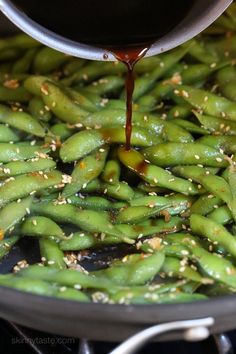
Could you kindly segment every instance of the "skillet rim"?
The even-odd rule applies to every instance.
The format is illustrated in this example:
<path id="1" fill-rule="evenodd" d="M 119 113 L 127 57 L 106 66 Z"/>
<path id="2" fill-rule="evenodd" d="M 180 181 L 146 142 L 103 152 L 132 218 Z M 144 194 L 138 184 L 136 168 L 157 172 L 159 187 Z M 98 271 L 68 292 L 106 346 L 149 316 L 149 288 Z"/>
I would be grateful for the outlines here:
<path id="1" fill-rule="evenodd" d="M 174 321 L 177 319 L 182 320 L 192 318 L 196 318 L 212 316 L 217 316 L 223 313 L 226 317 L 229 310 L 231 315 L 234 311 L 236 317 L 236 295 L 231 295 L 221 296 L 204 300 L 189 302 L 170 304 L 137 304 L 133 305 L 115 304 L 89 303 L 73 300 L 61 299 L 43 295 L 38 295 L 3 286 L 0 286 L 0 306 L 13 305 L 14 308 L 19 306 L 23 310 L 31 310 L 50 313 L 60 316 L 85 317 L 87 321 L 94 319 L 98 320 L 98 316 L 101 312 L 101 321 L 106 320 L 116 322 L 124 321 L 128 323 L 151 323 L 154 316 L 159 315 L 161 320 L 162 314 L 173 313 Z M 184 315 L 181 317 L 177 316 L 185 309 Z M 130 313 L 134 313 L 139 316 L 130 317 Z M 149 321 L 145 320 L 144 314 L 149 317 Z M 205 313 L 201 313 L 208 309 Z"/>

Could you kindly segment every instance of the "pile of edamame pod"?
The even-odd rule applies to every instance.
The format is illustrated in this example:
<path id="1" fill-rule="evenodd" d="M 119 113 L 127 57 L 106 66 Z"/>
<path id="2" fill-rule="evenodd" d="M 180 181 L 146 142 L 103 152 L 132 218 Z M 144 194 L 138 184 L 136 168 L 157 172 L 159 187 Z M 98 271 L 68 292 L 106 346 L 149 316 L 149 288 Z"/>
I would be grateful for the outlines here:
<path id="1" fill-rule="evenodd" d="M 131 304 L 167 303 L 193 301 L 236 292 L 236 67 L 236 7 L 234 3 L 219 20 L 201 35 L 180 47 L 162 55 L 144 59 L 137 64 L 133 109 L 133 128 L 130 151 L 125 151 L 125 111 L 124 88 L 125 67 L 122 63 L 93 62 L 71 57 L 45 47 L 23 34 L 0 40 L 0 254 L 2 263 L 22 237 L 30 243 L 33 238 L 38 240 L 41 258 L 37 264 L 28 264 L 26 259 L 18 263 L 10 274 L 0 274 L 0 285 L 36 294 L 88 302 Z M 115 257 L 97 270 L 90 271 L 81 265 L 84 253 L 87 257 L 95 252 L 110 250 Z"/>

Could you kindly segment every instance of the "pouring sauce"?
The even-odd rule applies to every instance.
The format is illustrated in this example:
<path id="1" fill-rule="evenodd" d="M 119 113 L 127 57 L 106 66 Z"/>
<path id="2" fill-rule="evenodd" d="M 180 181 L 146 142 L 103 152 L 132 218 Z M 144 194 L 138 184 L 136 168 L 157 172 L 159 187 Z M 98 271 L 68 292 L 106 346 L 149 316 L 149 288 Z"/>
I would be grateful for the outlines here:
<path id="1" fill-rule="evenodd" d="M 126 139 L 126 150 L 130 150 L 130 146 L 132 130 L 132 111 L 133 95 L 135 83 L 134 76 L 134 67 L 137 62 L 145 55 L 148 50 L 150 46 L 148 45 L 143 45 L 138 47 L 128 47 L 124 50 L 125 49 L 112 49 L 115 56 L 118 60 L 125 64 L 127 68 L 126 81 L 126 125 L 125 129 Z"/>
<path id="2" fill-rule="evenodd" d="M 119 61 L 123 62 L 127 66 L 126 85 L 126 149 L 130 150 L 130 143 L 132 128 L 132 98 L 134 87 L 134 77 L 133 70 L 136 63 L 145 55 L 151 44 L 163 37 L 177 26 L 187 15 L 196 0 L 117 0 L 113 1 L 109 0 L 58 0 L 56 1 L 44 0 L 14 0 L 12 2 L 29 17 L 39 24 L 55 33 L 74 41 L 91 45 L 107 49 L 113 53 Z"/>

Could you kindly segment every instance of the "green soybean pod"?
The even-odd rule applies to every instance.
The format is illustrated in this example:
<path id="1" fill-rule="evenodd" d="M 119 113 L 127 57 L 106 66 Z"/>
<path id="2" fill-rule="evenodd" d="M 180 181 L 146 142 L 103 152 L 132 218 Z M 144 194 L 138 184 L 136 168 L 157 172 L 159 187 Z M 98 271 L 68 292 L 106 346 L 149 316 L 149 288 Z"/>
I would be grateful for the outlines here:
<path id="1" fill-rule="evenodd" d="M 86 60 L 81 58 L 73 58 L 63 66 L 63 73 L 67 76 L 69 76 L 75 73 L 76 72 L 86 64 Z"/>
<path id="2" fill-rule="evenodd" d="M 116 210 L 127 206 L 128 204 L 124 202 L 116 202 L 110 201 L 103 197 L 97 196 L 85 196 L 81 194 L 78 196 L 70 196 L 67 200 L 70 204 L 87 209 L 96 210 L 102 210 L 107 211 L 112 210 Z"/>
<path id="3" fill-rule="evenodd" d="M 69 61 L 70 57 L 69 56 L 65 54 L 48 47 L 43 47 L 43 48 L 39 50 L 34 59 L 33 65 L 34 69 L 35 72 L 39 74 L 46 74 L 52 71 L 57 69 L 63 64 Z"/>
<path id="4" fill-rule="evenodd" d="M 143 152 L 145 157 L 150 161 L 155 164 L 159 166 L 174 166 L 182 164 L 185 165 L 195 165 L 202 164 L 207 166 L 216 167 L 226 167 L 228 162 L 224 160 L 224 156 L 220 152 L 213 148 L 197 143 L 176 143 L 170 142 L 168 143 L 158 144 L 158 145 L 144 149 Z"/>
<path id="5" fill-rule="evenodd" d="M 11 73 L 25 73 L 29 71 L 35 55 L 37 51 L 37 48 L 31 48 L 26 51 L 25 54 L 14 63 L 11 71 L 13 72 Z"/>
<path id="6" fill-rule="evenodd" d="M 126 182 L 122 181 L 115 184 L 105 183 L 101 183 L 99 190 L 104 194 L 109 196 L 118 200 L 125 201 L 129 201 L 133 199 L 135 194 L 133 188 L 129 186 Z"/>
<path id="7" fill-rule="evenodd" d="M 0 178 L 20 175 L 22 174 L 35 172 L 42 171 L 48 171 L 55 168 L 57 163 L 50 158 L 35 158 L 37 159 L 33 159 L 25 161 L 13 161 L 3 165 L 0 165 Z"/>
<path id="8" fill-rule="evenodd" d="M 14 47 L 23 49 L 27 49 L 35 47 L 40 47 L 41 45 L 41 43 L 40 43 L 31 37 L 26 34 L 22 33 L 18 34 L 17 34 L 8 38 L 2 39 L 0 41 L 0 47 L 1 49 L 9 47 Z"/>
<path id="9" fill-rule="evenodd" d="M 223 68 L 217 72 L 216 77 L 216 81 L 220 86 L 230 81 L 235 79 L 236 77 L 236 71 L 234 66 L 230 65 L 225 68 Z"/>
<path id="10" fill-rule="evenodd" d="M 190 218 L 190 226 L 192 230 L 193 233 L 195 233 L 200 236 L 205 237 L 225 248 L 233 257 L 236 257 L 236 242 L 235 237 L 228 232 L 226 228 L 213 220 L 196 214 L 192 214 Z"/>
<path id="11" fill-rule="evenodd" d="M 127 151 L 123 148 L 119 148 L 118 153 L 119 158 L 122 163 L 127 167 L 133 171 L 145 181 L 154 185 L 155 185 L 188 195 L 193 195 L 199 193 L 199 189 L 191 182 L 187 180 L 180 178 L 176 177 L 160 167 L 150 164 L 146 162 L 144 156 L 139 153 L 138 151 L 132 150 Z"/>
<path id="12" fill-rule="evenodd" d="M 81 108 L 79 104 L 77 104 L 73 97 L 69 96 L 67 91 L 61 87 L 54 83 L 49 81 L 44 81 L 41 86 L 41 96 L 44 102 L 49 108 L 60 120 L 73 124 L 81 123 L 84 117 L 88 116 L 88 112 Z"/>
<path id="13" fill-rule="evenodd" d="M 210 133 L 204 128 L 200 127 L 194 123 L 190 121 L 183 119 L 176 119 L 175 117 L 174 121 L 174 125 L 175 124 L 181 127 L 191 133 L 199 134 L 204 135 L 206 135 Z"/>
<path id="14" fill-rule="evenodd" d="M 7 163 L 11 161 L 24 160 L 30 159 L 33 158 L 37 158 L 40 156 L 44 158 L 48 158 L 47 152 L 51 150 L 47 148 L 43 148 L 39 146 L 27 144 L 24 145 L 19 143 L 14 144 L 6 143 L 0 143 L 0 162 L 5 163 Z"/>
<path id="15" fill-rule="evenodd" d="M 48 107 L 46 106 L 41 98 L 37 96 L 34 96 L 29 102 L 28 108 L 31 115 L 39 120 L 41 120 L 47 122 L 52 118 L 52 114 Z"/>
<path id="16" fill-rule="evenodd" d="M 155 217 L 156 215 L 160 215 L 162 211 L 167 210 L 168 207 L 171 207 L 171 204 L 168 204 L 164 206 L 160 206 L 152 208 L 145 206 L 131 206 L 124 209 L 119 212 L 116 218 L 116 223 L 123 223 L 132 224 L 139 223 L 148 219 L 151 217 Z"/>
<path id="17" fill-rule="evenodd" d="M 0 233 L 1 237 L 0 238 L 4 237 L 4 234 L 12 228 L 23 219 L 24 216 L 30 211 L 30 207 L 32 202 L 32 199 L 33 198 L 29 197 L 18 201 L 10 203 L 1 209 L 0 210 Z"/>
<path id="18" fill-rule="evenodd" d="M 211 278 L 218 282 L 225 284 L 231 288 L 236 289 L 236 269 L 231 262 L 226 259 L 220 257 L 207 251 L 202 247 L 191 245 L 191 251 L 199 267 L 204 274 L 206 274 Z"/>
<path id="19" fill-rule="evenodd" d="M 20 140 L 20 136 L 15 131 L 10 128 L 5 124 L 0 124 L 0 142 L 3 143 L 7 143 L 11 141 L 14 142 L 18 142 Z"/>
<path id="20" fill-rule="evenodd" d="M 51 283 L 51 282 L 56 283 L 60 285 L 71 287 L 75 287 L 76 285 L 80 285 L 84 289 L 106 289 L 111 288 L 111 286 L 115 284 L 104 277 L 101 282 L 101 278 L 97 278 L 91 275 L 71 269 L 59 269 L 48 267 L 42 267 L 37 265 L 33 265 L 26 268 L 21 271 L 23 276 L 32 279 L 40 280 L 44 280 Z"/>
<path id="21" fill-rule="evenodd" d="M 68 240 L 62 241 L 60 242 L 59 246 L 61 250 L 66 251 L 75 251 L 86 250 L 91 248 L 95 248 L 100 246 L 123 242 L 120 239 L 113 236 L 109 236 L 104 238 L 104 240 L 89 233 L 85 232 L 77 232 L 70 235 L 70 236 Z"/>
<path id="22" fill-rule="evenodd" d="M 86 90 L 92 92 L 101 96 L 104 95 L 110 95 L 120 91 L 124 86 L 125 82 L 123 77 L 120 77 L 116 75 L 112 75 L 108 76 L 105 76 L 101 78 L 97 81 L 93 81 L 91 84 L 86 86 Z"/>
<path id="23" fill-rule="evenodd" d="M 222 111 L 225 119 L 236 121 L 236 103 L 225 98 L 217 95 L 208 91 L 185 85 L 176 86 L 176 95 L 181 96 L 187 103 L 191 104 L 193 108 L 202 110 L 204 114 L 215 117 L 222 118 Z"/>
<path id="24" fill-rule="evenodd" d="M 0 101 L 3 102 L 9 101 L 22 102 L 22 103 L 27 102 L 30 100 L 31 96 L 23 86 L 21 86 L 14 88 L 10 88 L 3 85 L 0 85 Z"/>
<path id="25" fill-rule="evenodd" d="M 8 238 L 6 238 L 2 240 L 0 240 L 0 260 L 9 253 L 14 245 L 16 244 L 20 237 L 16 235 L 17 236 L 12 236 Z"/>
<path id="26" fill-rule="evenodd" d="M 94 150 L 104 145 L 105 141 L 98 130 L 85 130 L 77 133 L 70 137 L 63 143 L 61 148 L 60 151 L 60 156 L 63 162 L 69 162 L 77 160 L 88 154 Z"/>
<path id="27" fill-rule="evenodd" d="M 199 61 L 199 62 L 210 65 L 213 63 L 217 63 L 219 60 L 219 58 L 217 54 L 209 50 L 208 47 L 206 47 L 204 42 L 196 39 L 194 39 L 189 42 L 193 44 L 192 45 L 189 50 L 188 54 Z"/>
<path id="28" fill-rule="evenodd" d="M 59 245 L 56 241 L 51 239 L 47 239 L 43 237 L 39 239 L 40 252 L 41 256 L 41 260 L 49 266 L 61 269 L 65 269 L 66 265 L 64 259 L 64 255 L 62 251 L 60 250 Z"/>
<path id="29" fill-rule="evenodd" d="M 191 106 L 188 106 L 187 104 L 185 105 L 176 105 L 172 107 L 169 111 L 167 115 L 167 119 L 169 120 L 176 119 L 185 119 L 189 117 L 192 113 Z"/>
<path id="30" fill-rule="evenodd" d="M 10 177 L 10 180 L 6 182 L 0 186 L 0 207 L 10 202 L 26 196 L 32 194 L 49 187 L 54 187 L 62 183 L 62 174 L 56 170 L 51 172 L 40 174 L 39 172 L 35 172 L 28 174 L 20 175 L 16 177 Z"/>
<path id="31" fill-rule="evenodd" d="M 12 48 L 8 47 L 10 48 L 5 48 L 1 50 L 0 55 L 0 62 L 10 61 L 18 59 L 22 54 L 22 50 L 21 50 L 18 48 Z"/>
<path id="32" fill-rule="evenodd" d="M 204 115 L 196 113 L 195 111 L 195 115 L 198 119 L 201 124 L 207 131 L 217 135 L 217 134 L 222 135 L 236 135 L 236 122 L 231 121 L 226 119 L 209 116 Z"/>
<path id="33" fill-rule="evenodd" d="M 134 254 L 126 256 L 122 261 L 113 262 L 110 267 L 103 270 L 93 272 L 94 276 L 111 279 L 115 284 L 126 286 L 128 285 L 132 286 L 145 284 L 147 281 L 151 281 L 161 268 L 164 262 L 165 258 L 164 254 L 161 252 L 156 252 L 155 254 L 143 256 L 139 254 Z"/>
<path id="34" fill-rule="evenodd" d="M 208 193 L 201 195 L 192 205 L 189 212 L 193 213 L 203 215 L 203 216 L 208 214 L 220 206 L 224 203 L 220 198 L 209 193 Z"/>
<path id="35" fill-rule="evenodd" d="M 32 216 L 28 218 L 22 223 L 21 227 L 21 231 L 22 235 L 27 236 L 47 237 L 54 237 L 57 239 L 65 239 L 66 237 L 63 231 L 55 222 L 48 218 L 43 216 Z"/>
<path id="36" fill-rule="evenodd" d="M 45 130 L 43 126 L 33 117 L 27 113 L 25 112 L 21 112 L 19 111 L 15 112 L 10 109 L 6 109 L 4 106 L 0 105 L 0 121 L 1 121 L 19 130 L 21 130 L 27 133 L 40 137 L 44 137 L 45 135 Z"/>
<path id="37" fill-rule="evenodd" d="M 67 139 L 75 133 L 75 127 L 64 123 L 56 123 L 50 127 L 50 131 L 57 139 L 58 137 L 60 141 L 63 141 Z"/>
<path id="38" fill-rule="evenodd" d="M 98 107 L 97 107 L 96 103 L 92 102 L 94 101 L 88 98 L 90 97 L 87 97 L 87 93 L 85 94 L 81 93 L 80 90 L 81 89 L 76 90 L 71 88 L 67 88 L 66 92 L 68 92 L 68 95 L 72 97 L 79 106 L 86 111 L 90 112 L 94 112 L 98 111 Z"/>
<path id="39" fill-rule="evenodd" d="M 232 222 L 233 219 L 232 214 L 228 207 L 224 205 L 214 210 L 209 214 L 208 213 L 207 217 L 213 220 L 222 225 L 226 225 Z"/>
<path id="40" fill-rule="evenodd" d="M 173 257 L 166 257 L 164 263 L 162 267 L 162 271 L 168 276 L 175 277 L 179 277 L 187 279 L 193 281 L 201 283 L 204 283 L 204 279 L 202 277 L 197 271 L 193 269 L 188 265 L 181 266 L 181 260 L 178 259 Z"/>
<path id="41" fill-rule="evenodd" d="M 118 160 L 108 160 L 106 164 L 105 165 L 104 170 L 101 176 L 101 177 L 103 181 L 111 184 L 115 184 L 119 182 L 121 170 L 121 167 Z"/>
<path id="42" fill-rule="evenodd" d="M 108 149 L 106 148 L 104 149 L 100 149 L 89 155 L 84 158 L 77 163 L 71 175 L 71 181 L 67 184 L 63 190 L 62 194 L 64 197 L 68 197 L 78 192 L 91 181 L 100 175 L 104 167 L 106 158 L 108 153 Z"/>
<path id="43" fill-rule="evenodd" d="M 210 135 L 208 136 L 204 136 L 197 140 L 199 143 L 214 147 L 216 149 L 222 149 L 226 154 L 230 154 L 235 153 L 236 149 L 236 143 L 235 138 L 234 136 L 226 135 Z"/>
<path id="44" fill-rule="evenodd" d="M 46 76 L 38 75 L 30 75 L 24 82 L 23 84 L 26 90 L 30 93 L 36 96 L 41 96 L 42 91 L 41 91 L 43 83 L 50 79 Z"/>

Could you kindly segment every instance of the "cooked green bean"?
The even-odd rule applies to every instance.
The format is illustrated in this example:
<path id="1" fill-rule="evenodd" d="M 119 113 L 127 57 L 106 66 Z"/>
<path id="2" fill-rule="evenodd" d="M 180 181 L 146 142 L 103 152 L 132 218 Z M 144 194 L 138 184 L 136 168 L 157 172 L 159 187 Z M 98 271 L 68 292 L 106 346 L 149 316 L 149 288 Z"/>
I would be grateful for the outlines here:
<path id="1" fill-rule="evenodd" d="M 56 188 L 58 184 L 62 184 L 62 175 L 59 171 L 55 171 L 50 172 L 46 172 L 41 174 L 38 172 L 33 172 L 28 174 L 24 174 L 16 177 L 11 177 L 7 180 L 6 180 L 4 184 L 0 186 L 0 207 L 10 202 L 26 196 L 30 194 L 33 194 L 37 192 L 46 188 L 51 187 Z"/>
<path id="2" fill-rule="evenodd" d="M 66 265 L 64 259 L 64 255 L 62 251 L 60 249 L 58 243 L 54 240 L 41 237 L 39 240 L 40 252 L 41 256 L 41 260 L 49 266 L 58 268 L 62 269 L 66 268 Z"/>
<path id="3" fill-rule="evenodd" d="M 0 142 L 3 143 L 7 143 L 11 141 L 14 142 L 18 142 L 20 139 L 20 134 L 18 134 L 10 128 L 9 128 L 7 124 L 0 124 Z"/>
<path id="4" fill-rule="evenodd" d="M 62 193 L 62 197 L 68 197 L 78 192 L 84 188 L 88 183 L 100 175 L 104 167 L 106 158 L 107 157 L 108 149 L 100 149 L 91 154 L 78 162 L 75 166 L 73 171 L 71 175 L 71 181 L 65 187 Z"/>
<path id="5" fill-rule="evenodd" d="M 15 128 L 36 136 L 40 137 L 44 137 L 45 135 L 45 131 L 41 124 L 34 118 L 28 114 L 24 112 L 19 111 L 15 112 L 11 110 L 6 106 L 0 105 L 0 122 L 2 122 L 11 126 Z"/>
<path id="6" fill-rule="evenodd" d="M 12 161 L 25 160 L 34 158 L 38 159 L 41 155 L 42 158 L 48 158 L 47 152 L 51 151 L 50 150 L 49 148 L 42 147 L 32 144 L 25 144 L 25 145 L 18 143 L 19 144 L 4 143 L 0 143 L 0 162 L 5 163 Z"/>
<path id="7" fill-rule="evenodd" d="M 48 218 L 41 216 L 31 216 L 26 219 L 23 223 L 21 227 L 21 234 L 27 236 L 54 237 L 58 239 L 65 239 L 65 235 L 62 229 L 53 221 Z"/>
<path id="8" fill-rule="evenodd" d="M 0 240 L 0 260 L 10 252 L 13 247 L 17 242 L 19 240 L 19 236 L 11 236 L 11 237 Z"/>
<path id="9" fill-rule="evenodd" d="M 4 207 L 0 210 L 0 235 L 1 235 L 0 239 L 4 237 L 4 234 L 8 231 L 13 231 L 15 225 L 22 221 L 23 218 L 30 212 L 30 208 L 32 200 L 32 199 L 33 198 L 30 197 L 10 203 Z"/>
<path id="10" fill-rule="evenodd" d="M 138 152 L 134 150 L 127 151 L 123 148 L 120 148 L 118 153 L 120 161 L 133 171 L 139 176 L 147 182 L 157 186 L 169 188 L 171 190 L 185 194 L 190 195 L 198 194 L 198 189 L 193 183 L 183 179 L 174 176 L 170 173 L 163 169 L 157 166 L 153 165 L 147 163 L 142 155 Z"/>
<path id="11" fill-rule="evenodd" d="M 195 165 L 200 164 L 208 166 L 217 167 L 226 167 L 227 163 L 221 153 L 213 148 L 197 143 L 166 143 L 164 144 L 159 144 L 155 146 L 143 150 L 144 156 L 153 163 L 159 166 L 173 166 L 181 164 L 186 165 Z"/>

